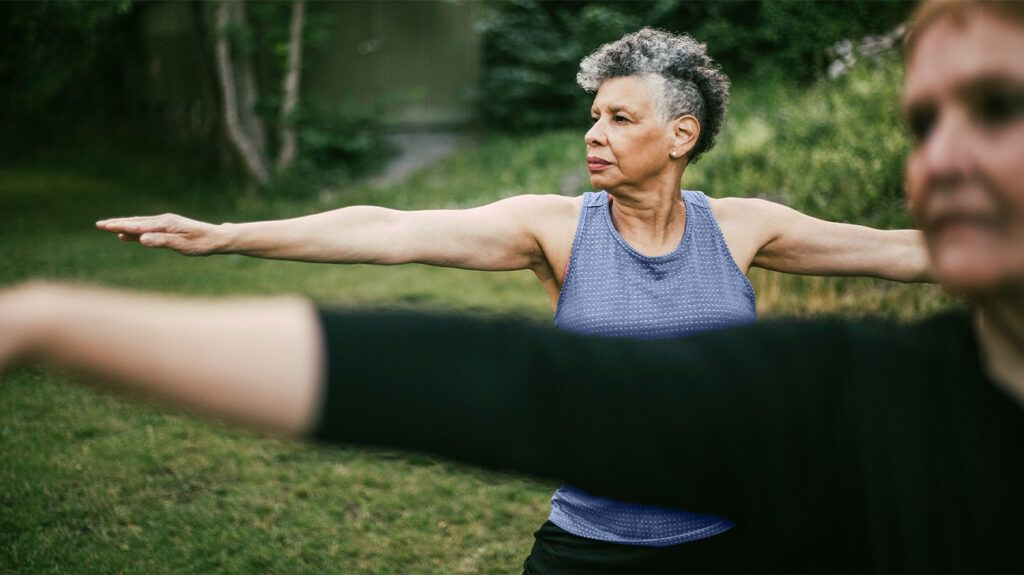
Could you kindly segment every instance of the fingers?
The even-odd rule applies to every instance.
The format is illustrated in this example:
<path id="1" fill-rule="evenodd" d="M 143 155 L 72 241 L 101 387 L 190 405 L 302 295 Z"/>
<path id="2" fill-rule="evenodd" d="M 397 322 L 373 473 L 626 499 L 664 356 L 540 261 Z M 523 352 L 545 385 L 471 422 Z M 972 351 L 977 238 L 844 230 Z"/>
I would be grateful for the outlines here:
<path id="1" fill-rule="evenodd" d="M 116 233 L 127 233 L 136 235 L 150 231 L 166 231 L 166 226 L 164 222 L 158 221 L 142 221 L 132 218 L 101 221 L 96 223 L 96 228 L 106 231 Z"/>
<path id="2" fill-rule="evenodd" d="M 182 236 L 172 233 L 146 232 L 137 236 L 137 241 L 141 244 L 147 247 L 160 248 L 167 248 L 180 251 L 184 248 Z"/>
<path id="3" fill-rule="evenodd" d="M 119 218 L 96 221 L 96 228 L 117 234 L 119 240 L 129 242 L 137 242 L 147 247 L 166 248 L 188 255 L 208 255 L 211 249 L 209 238 L 212 229 L 217 226 L 186 218 L 173 214 L 165 214 L 157 216 Z"/>
<path id="4" fill-rule="evenodd" d="M 164 214 L 156 216 L 147 216 L 109 219 L 97 221 L 95 225 L 99 229 L 110 232 L 137 235 L 150 232 L 171 232 L 176 231 L 188 220 L 174 214 Z"/>

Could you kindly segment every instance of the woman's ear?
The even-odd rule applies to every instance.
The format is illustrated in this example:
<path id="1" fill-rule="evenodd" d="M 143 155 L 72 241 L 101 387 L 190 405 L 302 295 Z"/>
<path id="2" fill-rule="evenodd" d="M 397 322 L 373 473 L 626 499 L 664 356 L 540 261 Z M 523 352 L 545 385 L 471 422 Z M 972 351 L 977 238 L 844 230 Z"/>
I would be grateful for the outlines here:
<path id="1" fill-rule="evenodd" d="M 699 121 L 693 115 L 684 115 L 673 120 L 671 124 L 673 135 L 673 144 L 669 154 L 673 158 L 679 158 L 686 157 L 696 145 L 700 135 L 701 129 Z"/>

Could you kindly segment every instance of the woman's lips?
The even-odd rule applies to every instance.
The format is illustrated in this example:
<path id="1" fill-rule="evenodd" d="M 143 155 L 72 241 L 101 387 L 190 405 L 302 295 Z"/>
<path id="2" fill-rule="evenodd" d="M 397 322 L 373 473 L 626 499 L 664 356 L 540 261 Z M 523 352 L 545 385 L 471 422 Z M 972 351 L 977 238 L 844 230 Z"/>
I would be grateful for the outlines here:
<path id="1" fill-rule="evenodd" d="M 588 170 L 592 172 L 604 170 L 612 165 L 611 163 L 598 157 L 587 156 L 587 164 Z"/>

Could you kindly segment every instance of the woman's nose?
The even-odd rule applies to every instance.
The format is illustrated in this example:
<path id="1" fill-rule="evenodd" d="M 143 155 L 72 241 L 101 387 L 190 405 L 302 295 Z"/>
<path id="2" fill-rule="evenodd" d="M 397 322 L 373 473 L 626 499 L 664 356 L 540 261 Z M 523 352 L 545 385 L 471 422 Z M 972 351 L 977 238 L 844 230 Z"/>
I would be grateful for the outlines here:
<path id="1" fill-rule="evenodd" d="M 943 177 L 960 173 L 966 169 L 970 159 L 970 146 L 965 144 L 971 137 L 972 126 L 962 114 L 954 113 L 941 114 L 922 145 L 920 155 L 926 169 L 931 177 Z"/>
<path id="2" fill-rule="evenodd" d="M 595 121 L 589 130 L 585 134 L 585 143 L 588 145 L 604 145 L 604 134 L 603 123 L 601 119 Z"/>

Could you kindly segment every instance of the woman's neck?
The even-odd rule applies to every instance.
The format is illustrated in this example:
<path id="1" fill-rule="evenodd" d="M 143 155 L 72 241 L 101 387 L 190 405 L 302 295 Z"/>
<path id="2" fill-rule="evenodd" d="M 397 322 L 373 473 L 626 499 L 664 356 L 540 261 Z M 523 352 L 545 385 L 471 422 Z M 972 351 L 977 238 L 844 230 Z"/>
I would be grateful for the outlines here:
<path id="1" fill-rule="evenodd" d="M 663 255 L 674 250 L 681 240 L 685 227 L 686 214 L 676 179 L 675 184 L 654 186 L 647 189 L 609 190 L 610 200 L 610 211 L 613 224 L 622 237 L 639 252 L 651 256 Z"/>
<path id="2" fill-rule="evenodd" d="M 975 322 L 985 366 L 990 376 L 1014 396 L 1020 403 L 1024 405 L 1024 287 L 980 301 L 976 309 Z"/>

